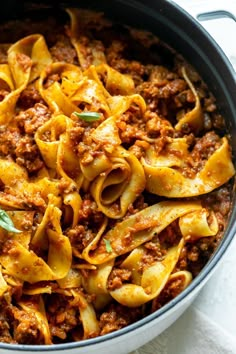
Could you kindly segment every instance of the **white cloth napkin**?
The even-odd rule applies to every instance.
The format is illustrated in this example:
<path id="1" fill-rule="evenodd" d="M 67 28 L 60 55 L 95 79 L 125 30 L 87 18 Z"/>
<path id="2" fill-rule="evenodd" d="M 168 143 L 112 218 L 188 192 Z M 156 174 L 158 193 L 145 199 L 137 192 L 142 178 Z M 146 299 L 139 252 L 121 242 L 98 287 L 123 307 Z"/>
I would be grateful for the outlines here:
<path id="1" fill-rule="evenodd" d="M 185 312 L 177 322 L 155 339 L 131 354 L 236 354 L 236 339 L 211 320 L 199 310 L 193 306 Z"/>

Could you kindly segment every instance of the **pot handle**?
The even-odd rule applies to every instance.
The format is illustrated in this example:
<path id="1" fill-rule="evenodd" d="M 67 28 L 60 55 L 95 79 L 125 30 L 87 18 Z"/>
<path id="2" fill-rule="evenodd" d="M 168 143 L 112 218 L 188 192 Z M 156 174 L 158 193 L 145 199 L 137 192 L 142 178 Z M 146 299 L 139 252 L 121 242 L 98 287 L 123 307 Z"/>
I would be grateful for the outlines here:
<path id="1" fill-rule="evenodd" d="M 192 16 L 199 21 L 202 26 L 206 29 L 220 46 L 228 57 L 236 72 L 236 46 L 232 46 L 232 34 L 236 32 L 236 11 L 235 0 L 216 0 L 212 1 L 200 0 L 175 0 L 173 1 L 183 8 Z M 223 21 L 217 23 L 216 21 Z"/>
<path id="2" fill-rule="evenodd" d="M 208 20 L 215 18 L 227 17 L 232 19 L 236 22 L 236 11 L 235 0 L 224 0 L 224 2 L 221 0 L 208 1 L 204 0 L 191 1 L 187 0 L 175 0 L 176 4 L 177 3 L 188 11 L 192 16 L 201 21 Z"/>

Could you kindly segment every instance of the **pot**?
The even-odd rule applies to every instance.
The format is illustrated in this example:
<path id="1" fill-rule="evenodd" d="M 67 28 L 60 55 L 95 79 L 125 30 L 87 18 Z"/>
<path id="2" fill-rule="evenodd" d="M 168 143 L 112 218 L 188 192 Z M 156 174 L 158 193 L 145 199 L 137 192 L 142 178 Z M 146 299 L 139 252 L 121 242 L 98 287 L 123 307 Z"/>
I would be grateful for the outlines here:
<path id="1" fill-rule="evenodd" d="M 85 4 L 78 4 L 78 2 L 69 1 L 61 3 L 56 1 L 40 1 L 53 7 L 62 6 L 76 6 L 102 10 L 112 19 L 120 21 L 129 25 L 151 31 L 181 54 L 195 67 L 217 99 L 219 110 L 226 119 L 226 124 L 228 128 L 228 132 L 232 137 L 236 135 L 236 121 L 235 74 L 233 68 L 224 54 L 208 33 L 187 13 L 174 3 L 164 0 L 148 0 L 144 2 L 140 0 L 118 0 L 99 2 L 95 0 L 87 0 Z M 67 354 L 84 353 L 94 354 L 99 352 L 105 354 L 123 354 L 128 353 L 140 347 L 161 333 L 175 321 L 188 307 L 225 257 L 223 257 L 233 238 L 236 230 L 236 204 L 234 195 L 233 208 L 225 234 L 219 247 L 202 271 L 182 293 L 159 310 L 144 318 L 118 331 L 99 337 L 72 343 L 47 346 L 43 346 L 0 344 L 0 352 L 9 354 L 41 352 L 42 353 L 60 353 L 65 350 Z M 10 0 L 2 5 L 2 18 L 10 18 L 12 14 L 17 17 L 23 16 L 28 1 L 20 2 Z M 236 139 L 232 139 L 232 146 L 234 157 L 236 153 Z"/>

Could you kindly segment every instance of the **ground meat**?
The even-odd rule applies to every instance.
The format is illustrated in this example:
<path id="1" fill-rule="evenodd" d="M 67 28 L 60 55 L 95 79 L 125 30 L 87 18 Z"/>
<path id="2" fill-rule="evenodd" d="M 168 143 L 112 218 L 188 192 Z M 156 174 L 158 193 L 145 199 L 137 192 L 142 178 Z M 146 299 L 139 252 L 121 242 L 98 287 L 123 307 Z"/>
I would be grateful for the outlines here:
<path id="1" fill-rule="evenodd" d="M 123 282 L 126 282 L 130 280 L 131 276 L 131 271 L 127 269 L 113 268 L 108 280 L 108 283 L 107 288 L 111 291 L 116 289 L 122 286 Z"/>
<path id="2" fill-rule="evenodd" d="M 16 343 L 16 342 L 12 337 L 10 325 L 10 321 L 11 319 L 8 313 L 9 306 L 6 303 L 3 299 L 1 299 L 0 308 L 0 342 L 11 343 Z"/>
<path id="3" fill-rule="evenodd" d="M 77 55 L 75 50 L 72 46 L 71 43 L 67 37 L 62 35 L 54 45 L 50 48 L 50 52 L 52 56 L 53 61 L 58 62 L 64 62 L 72 64 L 78 64 Z"/>
<path id="4" fill-rule="evenodd" d="M 133 60 L 132 61 L 128 60 L 127 60 L 122 57 L 126 48 L 126 44 L 123 42 L 118 40 L 114 40 L 109 47 L 106 52 L 107 57 L 107 61 L 109 65 L 120 72 L 125 74 L 129 74 L 132 78 L 134 80 L 135 86 L 139 84 L 143 81 L 143 77 L 146 73 L 145 66 L 140 63 L 139 61 Z"/>
<path id="5" fill-rule="evenodd" d="M 212 209 L 216 212 L 217 215 L 221 214 L 223 217 L 227 217 L 227 215 L 229 215 L 231 208 L 231 202 L 232 204 L 231 198 L 231 194 L 230 190 L 228 185 L 228 187 L 222 187 L 212 192 L 211 195 L 206 195 L 204 198 L 204 203 L 206 203 L 206 205 L 211 205 Z"/>
<path id="6" fill-rule="evenodd" d="M 32 60 L 26 55 L 22 53 L 17 53 L 16 56 L 16 60 L 24 72 L 26 72 L 32 65 Z"/>
<path id="7" fill-rule="evenodd" d="M 7 130 L 5 126 L 1 126 L 3 127 L 0 127 L 0 154 L 6 156 L 12 154 L 10 155 L 14 155 L 16 146 L 20 140 L 21 139 L 21 135 L 19 129 L 12 127 L 8 126 Z"/>
<path id="8" fill-rule="evenodd" d="M 18 101 L 18 104 L 20 108 L 25 110 L 32 107 L 33 106 L 38 103 L 39 103 L 43 104 L 44 102 L 42 98 L 42 97 L 37 89 L 34 84 L 30 84 L 30 85 L 26 87 L 27 88 L 23 90 Z"/>
<path id="9" fill-rule="evenodd" d="M 24 111 L 21 111 L 15 118 L 15 120 L 20 128 L 23 132 L 24 133 L 31 135 L 33 135 L 39 127 L 43 125 L 46 121 L 50 119 L 51 115 L 51 114 L 50 110 L 43 104 L 41 103 L 37 103 L 32 107 Z M 35 92 L 34 89 L 33 92 Z"/>
<path id="10" fill-rule="evenodd" d="M 41 157 L 37 146 L 32 136 L 25 135 L 22 137 L 20 130 L 16 127 L 9 126 L 8 128 L 3 127 L 2 131 L 0 131 L 0 150 L 1 154 L 6 156 L 11 154 L 12 156 L 20 166 L 24 166 L 28 171 L 30 173 L 34 173 L 41 169 L 44 164 Z M 22 116 L 29 117 L 27 114 L 23 113 L 22 115 L 19 115 L 19 120 L 21 121 Z M 34 124 L 34 128 L 38 123 L 35 122 L 35 116 L 33 120 Z M 27 123 L 23 122 L 26 124 L 26 130 L 28 122 L 29 131 L 32 126 L 29 128 L 30 125 L 28 121 Z"/>
<path id="11" fill-rule="evenodd" d="M 4 89 L 0 89 L 0 102 L 4 100 L 4 99 L 10 92 L 9 91 Z"/>
<path id="12" fill-rule="evenodd" d="M 198 140 L 193 148 L 191 153 L 191 157 L 195 160 L 203 162 L 205 160 L 209 159 L 209 157 L 213 154 L 216 149 L 220 147 L 221 143 L 221 139 L 220 138 L 215 132 L 211 131 L 211 132 L 206 133 L 203 137 Z"/>
<path id="13" fill-rule="evenodd" d="M 144 118 L 146 122 L 145 130 L 147 133 L 149 137 L 155 138 L 172 137 L 173 135 L 173 129 L 169 121 L 160 117 L 157 113 L 147 110 L 145 114 Z M 155 145 L 157 148 L 157 144 L 160 145 L 160 140 L 162 139 L 158 139 L 156 144 Z M 157 150 L 161 151 L 162 147 L 161 149 Z M 166 143 L 168 140 L 167 138 Z"/>
<path id="14" fill-rule="evenodd" d="M 151 312 L 154 312 L 159 309 L 167 303 L 176 297 L 183 289 L 183 284 L 181 279 L 179 278 L 176 279 L 168 281 L 167 285 L 165 287 L 161 292 L 159 296 L 155 298 L 152 302 L 151 308 Z"/>
<path id="15" fill-rule="evenodd" d="M 9 45 L 7 44 L 0 43 L 0 64 L 6 64 L 8 63 L 7 58 L 7 51 L 9 47 Z"/>
<path id="16" fill-rule="evenodd" d="M 34 173 L 40 170 L 44 165 L 44 163 L 41 157 L 38 147 L 33 139 L 29 137 L 25 136 L 25 137 L 21 139 L 17 145 L 16 150 L 15 148 L 16 161 L 19 165 L 25 167 L 30 174 Z"/>
<path id="17" fill-rule="evenodd" d="M 28 344 L 35 344 L 36 342 L 39 344 L 44 344 L 44 340 L 41 335 L 39 329 L 39 324 L 36 316 L 34 312 L 32 311 L 28 311 L 20 310 L 16 307 L 12 307 L 12 315 L 14 319 L 14 333 L 13 335 L 14 339 L 17 343 Z"/>
<path id="18" fill-rule="evenodd" d="M 79 309 L 78 304 L 74 303 L 72 297 L 67 297 L 56 293 L 51 296 L 47 296 L 45 300 L 46 310 L 47 308 L 48 321 L 50 329 L 52 335 L 56 341 L 65 340 L 69 334 L 76 326 L 78 329 L 81 324 L 79 318 Z"/>
<path id="19" fill-rule="evenodd" d="M 89 243 L 93 240 L 95 236 L 94 233 L 85 226 L 81 225 L 77 225 L 74 229 L 70 229 L 67 233 L 68 238 L 69 237 L 72 247 L 80 254 Z"/>
<path id="20" fill-rule="evenodd" d="M 182 236 L 180 230 L 178 220 L 176 220 L 169 225 L 161 232 L 159 233 L 158 237 L 160 242 L 161 248 L 166 249 L 164 248 L 169 248 L 170 245 L 174 245 L 178 243 Z"/>
<path id="21" fill-rule="evenodd" d="M 99 323 L 101 330 L 101 335 L 103 335 L 114 331 L 120 329 L 137 320 L 142 317 L 142 312 L 140 308 L 133 308 L 135 309 L 125 307 L 118 304 L 112 304 L 106 312 L 105 312 L 101 314 Z"/>
<path id="22" fill-rule="evenodd" d="M 179 104 L 176 105 L 175 96 L 182 92 L 182 91 L 186 90 L 186 82 L 182 79 L 174 79 L 170 81 L 165 80 L 161 81 L 157 80 L 149 81 L 145 81 L 136 87 L 136 92 L 140 94 L 144 97 L 147 104 L 148 110 L 155 112 L 171 121 L 172 120 L 172 116 L 176 115 L 175 111 L 176 112 Z M 168 109 L 166 108 L 166 104 L 168 105 Z M 169 113 L 173 111 L 174 114 Z"/>

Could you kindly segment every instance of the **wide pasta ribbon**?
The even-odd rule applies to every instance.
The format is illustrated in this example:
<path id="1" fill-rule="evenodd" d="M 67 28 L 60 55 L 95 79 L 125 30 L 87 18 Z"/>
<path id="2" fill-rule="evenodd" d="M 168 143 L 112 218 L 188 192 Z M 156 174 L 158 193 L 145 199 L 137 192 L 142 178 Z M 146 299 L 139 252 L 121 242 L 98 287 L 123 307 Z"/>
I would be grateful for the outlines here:
<path id="1" fill-rule="evenodd" d="M 22 231 L 18 233 L 8 232 L 1 228 L 0 231 L 0 238 L 3 243 L 9 239 L 14 240 L 20 244 L 24 247 L 28 249 L 31 240 L 32 234 L 33 219 L 35 212 L 33 211 L 23 211 L 16 210 L 12 211 L 7 212 L 14 225 L 15 228 Z M 22 281 L 18 279 L 13 275 L 9 274 L 6 268 L 2 268 L 2 266 L 0 263 L 0 297 L 11 287 L 17 287 L 22 285 Z"/>
<path id="2" fill-rule="evenodd" d="M 162 157 L 160 161 L 157 156 L 153 158 L 153 154 L 149 153 L 148 159 L 142 157 L 142 162 L 145 172 L 147 180 L 146 185 L 147 190 L 152 193 L 170 198 L 178 198 L 195 196 L 211 192 L 225 183 L 234 175 L 235 171 L 231 158 L 230 147 L 227 138 L 223 136 L 221 146 L 209 157 L 201 171 L 197 173 L 195 177 L 191 179 L 183 176 L 182 173 L 170 165 L 170 157 L 164 158 Z M 176 157 L 172 159 L 171 163 L 173 166 L 173 161 L 181 161 Z"/>
<path id="3" fill-rule="evenodd" d="M 93 264 L 102 264 L 121 255 L 131 251 L 137 247 L 150 240 L 157 234 L 163 230 L 171 223 L 175 220 L 188 213 L 202 208 L 200 202 L 190 202 L 164 201 L 146 208 L 139 212 L 116 224 L 115 227 L 100 237 L 100 241 L 97 240 L 97 247 L 93 250 L 89 247 L 84 249 L 82 255 L 85 260 Z M 109 242 L 110 246 L 109 250 L 105 249 L 106 242 Z"/>
<path id="4" fill-rule="evenodd" d="M 190 272 L 183 271 L 172 273 L 178 261 L 180 254 L 185 242 L 193 239 L 197 239 L 201 237 L 212 236 L 216 235 L 218 231 L 218 226 L 216 218 L 213 213 L 208 221 L 207 218 L 208 214 L 206 209 L 202 208 L 190 212 L 180 216 L 179 220 L 180 230 L 183 237 L 178 245 L 170 248 L 162 261 L 158 261 L 144 268 L 143 274 L 140 271 L 139 266 L 145 253 L 145 248 L 142 246 L 135 248 L 121 264 L 120 267 L 131 271 L 131 275 L 132 283 L 124 284 L 119 288 L 112 291 L 110 291 L 110 295 L 118 302 L 125 306 L 132 307 L 137 307 L 157 297 L 168 283 L 169 282 L 177 280 L 181 282 L 181 291 L 192 281 L 192 276 Z"/>
<path id="5" fill-rule="evenodd" d="M 26 248 L 28 248 L 31 240 L 32 234 L 33 219 L 34 217 L 35 211 L 29 211 L 16 210 L 12 211 L 7 211 L 8 216 L 9 216 L 13 223 L 15 228 L 20 231 L 19 233 L 15 233 L 7 231 L 2 228 L 0 228 L 0 239 L 5 241 L 9 239 L 9 235 L 11 240 L 15 240 L 20 243 L 20 244 Z"/>
<path id="6" fill-rule="evenodd" d="M 49 327 L 45 309 L 44 303 L 41 295 L 40 297 L 39 295 L 37 303 L 35 300 L 33 302 L 29 300 L 25 299 L 18 302 L 18 306 L 27 313 L 32 313 L 33 311 L 35 318 L 36 316 L 37 325 L 39 333 L 43 340 L 44 344 L 48 345 L 52 344 L 51 335 Z"/>
<path id="7" fill-rule="evenodd" d="M 39 80 L 38 85 L 40 93 L 49 106 L 55 114 L 64 114 L 68 116 L 75 112 L 81 112 L 86 106 L 89 111 L 102 112 L 105 116 L 109 116 L 110 112 L 103 89 L 95 80 L 90 79 L 82 73 L 79 67 L 75 65 L 66 63 L 57 62 L 50 65 L 46 70 L 42 71 Z M 50 77 L 50 75 L 58 76 L 58 80 L 45 84 Z"/>
<path id="8" fill-rule="evenodd" d="M 181 283 L 181 287 L 180 285 L 178 289 L 180 293 L 182 291 L 191 283 L 191 282 L 193 278 L 192 273 L 188 271 L 184 270 L 182 271 L 178 271 L 171 274 L 166 285 L 167 289 L 168 287 L 168 285 L 177 280 Z"/>
<path id="9" fill-rule="evenodd" d="M 81 37 L 81 33 L 86 26 L 86 22 L 89 21 L 89 17 L 90 15 L 88 11 L 84 10 L 80 10 L 73 8 L 75 9 L 67 9 L 67 13 L 69 14 L 70 18 L 70 28 L 69 33 L 71 41 L 77 53 L 78 58 L 80 65 L 83 70 L 87 69 L 91 65 L 99 65 L 106 62 L 104 51 L 100 44 L 97 40 L 93 40 L 89 39 L 83 35 Z M 97 17 L 100 17 L 99 13 Z"/>
<path id="10" fill-rule="evenodd" d="M 11 70 L 13 77 L 17 87 L 22 86 L 25 82 L 25 74 L 28 70 L 28 64 L 30 69 L 30 75 L 28 83 L 33 81 L 40 76 L 42 70 L 48 66 L 52 61 L 51 55 L 47 47 L 47 45 L 43 36 L 39 34 L 34 34 L 28 36 L 21 39 L 17 42 L 12 45 L 8 50 L 8 60 Z M 30 66 L 26 58 L 32 62 Z M 24 62 L 22 59 L 22 54 L 26 60 Z"/>
<path id="11" fill-rule="evenodd" d="M 186 138 L 174 138 L 176 139 L 169 138 L 170 141 L 164 146 L 161 151 L 157 153 L 156 148 L 154 144 L 147 149 L 145 153 L 145 157 L 142 161 L 144 166 L 149 165 L 157 168 L 162 167 L 176 168 L 175 167 L 181 168 L 185 166 L 185 161 L 189 154 L 188 149 L 189 147 Z"/>
<path id="12" fill-rule="evenodd" d="M 118 71 L 106 64 L 102 64 L 98 66 L 95 69 L 101 82 L 104 82 L 104 85 L 106 89 L 112 96 L 117 95 L 122 95 L 124 96 L 134 94 L 135 89 L 134 84 L 134 82 L 131 76 L 124 74 L 122 74 Z M 85 75 L 88 75 L 88 70 L 87 72 L 86 70 Z"/>
<path id="13" fill-rule="evenodd" d="M 108 278 L 111 272 L 114 265 L 114 260 L 112 260 L 98 266 L 96 270 L 92 271 L 90 271 L 89 277 L 83 277 L 82 279 L 82 283 L 84 288 L 88 294 L 94 294 L 97 296 L 96 297 L 93 303 L 95 308 L 97 309 L 101 309 L 105 307 L 112 299 L 107 288 L 107 284 Z"/>
<path id="14" fill-rule="evenodd" d="M 105 151 L 112 153 L 120 144 L 121 146 L 121 141 L 119 131 L 117 124 L 117 119 L 130 108 L 133 104 L 137 106 L 142 113 L 144 113 L 146 109 L 146 105 L 144 99 L 139 95 L 135 94 L 128 96 L 115 96 L 111 97 L 107 100 L 111 112 L 111 116 L 104 121 L 100 123 L 96 129 L 91 132 L 91 136 L 93 140 L 98 144 L 102 144 Z M 96 161 L 98 162 L 100 156 Z M 81 169 L 83 168 L 81 165 Z"/>
<path id="15" fill-rule="evenodd" d="M 120 147 L 118 147 L 111 155 L 106 165 L 112 165 L 105 170 L 101 171 L 92 183 L 90 189 L 99 209 L 108 217 L 117 219 L 124 216 L 130 204 L 132 204 L 137 197 L 142 192 L 145 187 L 145 177 L 142 165 L 140 163 L 136 157 L 131 153 Z"/>
<path id="16" fill-rule="evenodd" d="M 73 179 L 76 180 L 76 176 L 80 175 L 80 170 L 78 164 L 78 158 L 73 149 L 72 143 L 70 139 L 70 131 L 75 125 L 73 120 L 64 115 L 58 115 L 53 117 L 43 125 L 39 127 L 35 135 L 35 141 L 48 168 L 55 170 L 63 177 L 71 181 L 72 181 L 71 174 L 73 174 Z"/>
<path id="17" fill-rule="evenodd" d="M 19 241 L 12 239 L 7 241 L 9 252 L 1 255 L 0 256 L 0 262 L 6 270 L 8 274 L 12 275 L 19 279 L 30 283 L 34 283 L 45 280 L 57 280 L 65 277 L 71 268 L 72 254 L 71 245 L 68 238 L 62 234 L 60 223 L 61 213 L 60 209 L 56 206 L 55 198 L 52 198 L 48 206 L 47 210 L 35 235 L 32 240 L 33 245 L 48 251 L 47 262 L 46 262 L 34 252 L 24 247 Z"/>
<path id="18" fill-rule="evenodd" d="M 38 83 L 38 88 L 40 93 L 43 98 L 47 103 L 52 111 L 56 114 L 64 114 L 69 116 L 76 111 L 80 111 L 76 105 L 71 102 L 70 98 L 63 92 L 63 88 L 59 82 L 55 81 L 51 83 L 45 88 L 45 82 L 50 75 L 58 75 L 58 77 L 64 85 L 68 94 L 69 91 L 69 94 L 75 92 L 77 86 L 77 82 L 81 80 L 81 70 L 76 66 L 71 64 L 65 63 L 56 62 L 51 64 L 47 69 L 42 71 Z"/>
<path id="19" fill-rule="evenodd" d="M 19 97 L 21 92 L 23 91 L 27 84 L 30 76 L 30 66 L 24 70 L 19 64 L 19 68 L 18 75 L 21 77 L 19 82 L 14 83 L 14 79 L 12 74 L 10 65 L 6 64 L 2 64 L 0 67 L 0 88 L 3 88 L 9 92 L 0 103 L 0 125 L 6 125 L 10 122 L 14 115 L 16 103 Z M 14 61 L 17 62 L 17 56 Z M 15 65 L 12 63 L 13 67 Z M 17 81 L 17 76 L 16 79 Z"/>
<path id="20" fill-rule="evenodd" d="M 77 224 L 79 215 L 80 206 L 82 202 L 78 192 L 83 182 L 84 177 L 80 170 L 78 158 L 73 149 L 72 143 L 70 139 L 70 131 L 74 126 L 73 120 L 63 115 L 58 115 L 53 117 L 37 130 L 35 136 L 35 140 L 38 146 L 42 156 L 47 166 L 51 169 L 56 171 L 58 175 L 65 179 L 69 183 L 68 192 L 64 193 L 65 215 L 66 219 L 72 219 L 72 224 L 73 228 Z M 45 141 L 45 134 L 47 138 Z M 71 217 L 67 214 L 71 214 Z"/>
<path id="21" fill-rule="evenodd" d="M 198 239 L 203 237 L 207 237 L 216 235 L 218 231 L 218 224 L 217 219 L 213 211 L 209 212 L 207 209 L 203 208 L 204 209 L 199 210 L 189 213 L 184 216 L 180 218 L 179 223 L 180 229 L 183 236 L 188 242 L 196 241 Z"/>
<path id="22" fill-rule="evenodd" d="M 182 249 L 184 244 L 184 240 L 182 239 L 177 246 L 172 247 L 168 250 L 164 260 L 156 262 L 150 266 L 146 268 L 140 278 L 140 284 L 135 284 L 131 283 L 127 284 L 123 284 L 120 288 L 110 291 L 110 295 L 118 302 L 125 306 L 132 307 L 138 307 L 151 300 L 158 296 L 165 286 L 179 258 Z"/>
<path id="23" fill-rule="evenodd" d="M 111 115 L 118 116 L 127 111 L 132 104 L 136 104 L 138 106 L 142 113 L 144 113 L 146 109 L 146 104 L 144 100 L 141 95 L 134 93 L 134 84 L 133 79 L 129 76 L 121 73 L 106 64 L 103 64 L 96 67 L 92 64 L 83 74 L 87 79 L 95 81 L 103 92 L 108 104 L 111 111 Z"/>
<path id="24" fill-rule="evenodd" d="M 28 84 L 38 78 L 43 68 L 53 61 L 52 60 L 43 36 L 38 34 L 31 35 L 20 40 L 9 47 L 8 52 L 8 64 L 0 65 L 0 76 L 1 82 L 4 86 L 9 92 L 0 103 L 0 124 L 6 124 L 10 122 L 14 115 L 15 106 L 21 92 L 25 89 Z"/>
<path id="25" fill-rule="evenodd" d="M 0 264 L 0 297 L 2 297 L 5 292 L 9 289 L 9 286 L 5 280 L 5 279 L 2 273 L 2 267 Z"/>
<path id="26" fill-rule="evenodd" d="M 56 196 L 60 194 L 59 187 L 59 181 L 50 179 L 49 177 L 41 177 L 29 180 L 28 175 L 25 169 L 14 162 L 9 160 L 0 159 L 0 178 L 4 185 L 4 191 L 0 192 L 0 205 L 4 207 L 15 209 L 23 209 L 23 210 L 31 208 L 34 206 L 45 208 L 48 201 L 48 196 L 50 193 Z"/>
<path id="27" fill-rule="evenodd" d="M 88 302 L 83 294 L 79 291 L 75 289 L 71 289 L 71 293 L 78 302 L 79 311 L 80 313 L 80 318 L 82 323 L 83 329 L 83 339 L 94 337 L 98 335 L 99 335 L 100 331 L 98 320 L 97 320 L 95 311 L 92 304 Z"/>
<path id="28" fill-rule="evenodd" d="M 196 133 L 197 133 L 202 130 L 204 121 L 203 112 L 201 106 L 199 95 L 197 94 L 196 90 L 187 75 L 185 68 L 183 66 L 182 70 L 182 74 L 184 78 L 192 92 L 195 98 L 195 104 L 194 108 L 183 115 L 175 126 L 176 131 L 181 131 L 183 127 L 187 125 Z"/>

